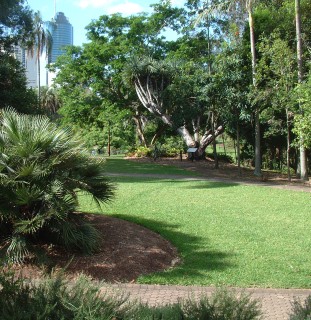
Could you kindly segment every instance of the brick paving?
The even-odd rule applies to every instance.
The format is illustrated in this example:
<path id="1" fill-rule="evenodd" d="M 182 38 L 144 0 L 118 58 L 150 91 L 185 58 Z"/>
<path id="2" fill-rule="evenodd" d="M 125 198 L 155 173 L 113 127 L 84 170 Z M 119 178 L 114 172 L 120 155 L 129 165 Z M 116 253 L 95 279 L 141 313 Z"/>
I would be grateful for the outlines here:
<path id="1" fill-rule="evenodd" d="M 214 292 L 215 288 L 211 287 L 191 286 L 148 285 L 140 284 L 111 284 L 103 286 L 103 290 L 109 293 L 116 294 L 129 294 L 129 298 L 132 300 L 138 300 L 151 306 L 171 304 L 181 299 L 194 298 L 196 299 L 203 295 L 209 296 Z M 237 293 L 243 291 L 250 294 L 252 298 L 260 301 L 264 320 L 288 320 L 292 309 L 292 303 L 295 298 L 303 301 L 309 295 L 311 295 L 311 289 L 269 289 L 253 288 L 247 289 L 233 288 Z"/>

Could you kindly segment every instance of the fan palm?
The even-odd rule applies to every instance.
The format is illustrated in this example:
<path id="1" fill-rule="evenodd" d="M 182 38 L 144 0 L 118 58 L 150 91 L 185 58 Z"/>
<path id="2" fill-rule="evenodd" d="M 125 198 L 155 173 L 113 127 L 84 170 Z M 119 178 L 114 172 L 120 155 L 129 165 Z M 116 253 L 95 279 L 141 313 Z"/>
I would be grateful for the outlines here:
<path id="1" fill-rule="evenodd" d="M 38 242 L 43 240 L 49 243 L 58 243 L 69 249 L 80 249 L 89 254 L 96 248 L 98 235 L 94 228 L 86 223 L 83 215 L 76 213 L 78 205 L 78 194 L 82 192 L 91 195 L 98 205 L 107 202 L 113 195 L 113 185 L 106 179 L 103 168 L 103 160 L 88 156 L 79 143 L 69 131 L 61 130 L 45 116 L 37 116 L 21 115 L 12 110 L 3 110 L 0 119 L 0 226 L 2 246 L 6 251 L 6 255 L 12 262 L 21 262 L 32 254 L 33 250 Z"/>

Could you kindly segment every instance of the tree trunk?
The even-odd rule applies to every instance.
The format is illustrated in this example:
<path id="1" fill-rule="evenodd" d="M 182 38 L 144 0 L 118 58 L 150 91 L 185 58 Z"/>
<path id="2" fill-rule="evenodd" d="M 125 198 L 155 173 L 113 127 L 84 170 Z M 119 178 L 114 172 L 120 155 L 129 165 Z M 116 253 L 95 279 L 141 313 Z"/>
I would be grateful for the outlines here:
<path id="1" fill-rule="evenodd" d="M 41 82 L 40 78 L 41 74 L 40 65 L 40 57 L 38 54 L 37 59 L 37 69 L 38 85 L 38 106 L 39 110 L 41 106 Z"/>
<path id="2" fill-rule="evenodd" d="M 222 134 L 222 140 L 223 144 L 224 154 L 227 155 L 226 150 L 225 141 L 224 134 Z"/>
<path id="3" fill-rule="evenodd" d="M 217 169 L 219 168 L 219 165 L 217 153 L 216 139 L 215 134 L 215 127 L 214 116 L 214 112 L 212 112 L 211 119 L 212 136 L 213 142 L 213 148 L 214 164 L 214 168 Z"/>
<path id="4" fill-rule="evenodd" d="M 255 112 L 255 168 L 254 175 L 259 176 L 261 176 L 261 152 L 260 147 L 261 149 L 260 136 L 260 125 L 259 112 L 258 108 Z"/>
<path id="5" fill-rule="evenodd" d="M 157 142 L 156 141 L 161 135 L 165 130 L 165 126 L 160 126 L 157 130 L 152 139 L 150 144 L 153 145 Z"/>
<path id="6" fill-rule="evenodd" d="M 238 171 L 238 175 L 241 176 L 242 174 L 241 169 L 241 165 L 240 148 L 240 131 L 239 122 L 237 122 L 237 133 L 236 137 L 237 141 L 236 147 L 237 145 L 237 159 Z"/>
<path id="7" fill-rule="evenodd" d="M 287 149 L 286 153 L 287 171 L 288 181 L 291 181 L 290 166 L 290 130 L 289 113 L 288 108 L 286 108 L 286 113 L 287 131 Z"/>
<path id="8" fill-rule="evenodd" d="M 221 134 L 225 131 L 224 130 L 223 126 L 219 126 L 214 132 L 214 136 L 213 135 L 211 130 L 206 131 L 206 132 L 203 136 L 200 141 L 200 144 L 198 150 L 198 155 L 199 157 L 203 156 L 208 145 L 209 145 L 213 142 L 213 138 L 215 137 L 216 138 Z"/>
<path id="9" fill-rule="evenodd" d="M 302 49 L 301 28 L 301 19 L 300 4 L 300 0 L 295 0 L 295 13 L 296 29 L 297 51 L 298 76 L 298 83 L 302 83 L 303 79 L 303 72 L 302 53 Z M 304 146 L 303 145 L 303 139 L 304 138 L 300 137 L 300 179 L 304 180 L 308 180 L 307 168 L 306 151 Z M 303 114 L 303 110 L 300 104 L 300 113 Z"/>
<path id="10" fill-rule="evenodd" d="M 184 142 L 186 143 L 187 147 L 195 147 L 195 142 L 193 138 L 191 136 L 189 132 L 185 126 L 184 126 L 177 128 L 177 133 L 181 136 Z"/>
<path id="11" fill-rule="evenodd" d="M 194 135 L 194 139 L 196 143 L 199 143 L 199 135 L 200 121 L 200 117 L 199 117 L 195 120 L 197 121 L 193 120 L 192 123 Z"/>
<path id="12" fill-rule="evenodd" d="M 147 147 L 147 143 L 145 138 L 142 126 L 141 120 L 139 116 L 140 115 L 136 115 L 132 117 L 136 125 L 136 130 L 140 143 L 144 145 L 144 147 Z"/>
<path id="13" fill-rule="evenodd" d="M 257 176 L 261 176 L 261 155 L 260 134 L 260 126 L 259 109 L 256 105 L 255 110 L 255 169 L 254 174 Z M 248 10 L 249 21 L 250 35 L 251 52 L 252 58 L 252 77 L 253 87 L 255 88 L 257 84 L 256 83 L 256 60 L 255 41 L 254 28 L 254 24 L 251 5 L 249 5 Z"/>

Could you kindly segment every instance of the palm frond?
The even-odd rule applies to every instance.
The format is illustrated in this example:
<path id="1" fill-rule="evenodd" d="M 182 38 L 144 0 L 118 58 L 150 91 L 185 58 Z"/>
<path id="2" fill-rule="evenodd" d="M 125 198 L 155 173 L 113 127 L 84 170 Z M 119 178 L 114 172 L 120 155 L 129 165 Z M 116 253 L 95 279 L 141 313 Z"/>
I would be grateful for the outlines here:
<path id="1" fill-rule="evenodd" d="M 25 237 L 18 235 L 13 235 L 9 240 L 9 244 L 7 250 L 7 258 L 8 262 L 21 264 L 24 261 L 26 257 L 30 256 L 30 252 L 28 247 L 29 245 L 27 242 Z"/>
<path id="2" fill-rule="evenodd" d="M 69 250 L 77 250 L 81 251 L 86 254 L 90 254 L 95 252 L 98 249 L 99 233 L 95 228 L 89 224 L 85 222 L 82 216 L 75 215 L 71 215 L 69 219 L 59 224 L 59 222 L 55 222 L 54 229 L 54 234 L 56 234 L 58 242 L 62 245 Z"/>
<path id="3" fill-rule="evenodd" d="M 16 233 L 26 235 L 33 235 L 35 234 L 43 227 L 46 220 L 46 217 L 42 215 L 38 214 L 31 219 L 27 219 L 19 220 L 14 223 L 14 228 Z"/>

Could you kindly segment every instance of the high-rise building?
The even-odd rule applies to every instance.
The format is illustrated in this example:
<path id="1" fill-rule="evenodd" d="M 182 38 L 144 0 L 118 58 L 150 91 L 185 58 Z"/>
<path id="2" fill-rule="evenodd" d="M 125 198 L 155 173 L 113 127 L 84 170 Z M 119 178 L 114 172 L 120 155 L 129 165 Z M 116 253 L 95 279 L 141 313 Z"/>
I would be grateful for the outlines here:
<path id="1" fill-rule="evenodd" d="M 56 62 L 57 57 L 64 53 L 64 47 L 69 45 L 73 45 L 73 28 L 72 26 L 63 12 L 57 12 L 53 20 L 46 23 L 47 27 L 50 32 L 52 36 L 52 48 L 51 53 L 49 57 L 49 63 L 53 63 Z"/>
<path id="2" fill-rule="evenodd" d="M 73 28 L 66 17 L 63 12 L 57 12 L 54 18 L 51 19 L 51 21 L 45 22 L 46 29 L 50 32 L 52 39 L 52 45 L 51 52 L 47 58 L 45 53 L 43 53 L 40 58 L 40 67 L 41 71 L 40 76 L 40 84 L 46 86 L 50 86 L 55 78 L 55 74 L 51 72 L 46 69 L 47 64 L 56 62 L 57 57 L 64 53 L 64 47 L 68 45 L 73 45 Z M 27 54 L 26 50 L 19 46 L 14 49 L 14 54 L 16 58 L 20 61 L 26 70 L 26 74 L 28 86 L 33 88 L 38 86 L 38 59 Z"/>
<path id="3" fill-rule="evenodd" d="M 15 58 L 21 63 L 25 70 L 26 77 L 27 81 L 27 87 L 33 87 L 31 88 L 37 87 L 37 61 L 35 57 L 28 54 L 27 50 L 18 45 L 17 45 L 13 48 L 14 52 L 13 53 Z"/>

